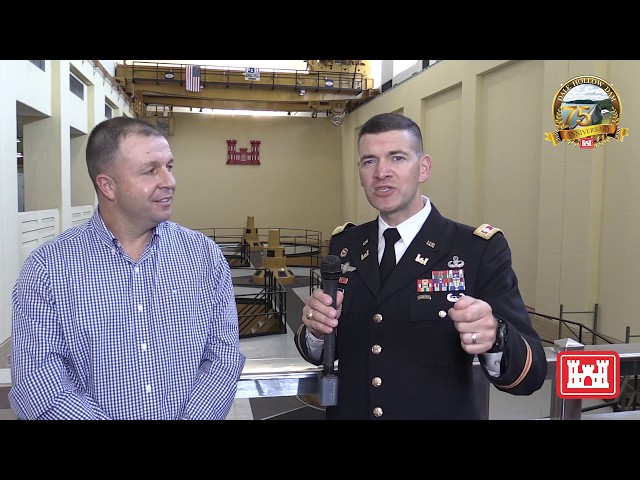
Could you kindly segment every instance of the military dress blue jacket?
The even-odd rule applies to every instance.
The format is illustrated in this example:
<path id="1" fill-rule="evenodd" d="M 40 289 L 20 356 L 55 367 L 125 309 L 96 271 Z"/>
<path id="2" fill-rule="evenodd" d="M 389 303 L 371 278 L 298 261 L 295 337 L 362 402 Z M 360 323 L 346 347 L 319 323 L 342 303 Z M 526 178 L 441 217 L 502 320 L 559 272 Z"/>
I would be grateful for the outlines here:
<path id="1" fill-rule="evenodd" d="M 498 389 L 516 395 L 529 395 L 541 387 L 546 377 L 547 361 L 540 338 L 532 326 L 527 309 L 520 294 L 507 240 L 501 230 L 485 224 L 477 228 L 446 219 L 432 204 L 432 211 L 382 288 L 380 283 L 378 259 L 378 220 L 349 228 L 333 235 L 329 243 L 329 254 L 339 256 L 341 260 L 340 288 L 344 293 L 341 317 L 336 332 L 336 349 L 338 386 L 337 405 L 326 408 L 327 419 L 483 419 L 474 387 L 472 368 L 474 357 L 462 350 L 459 334 L 446 312 L 460 293 L 482 299 L 491 305 L 494 315 L 507 323 L 507 337 L 499 377 L 490 376 L 482 363 L 482 368 L 490 382 Z M 309 356 L 305 338 L 305 326 L 301 325 L 295 336 L 295 343 L 302 357 L 314 365 L 323 365 L 323 359 L 316 361 Z"/>

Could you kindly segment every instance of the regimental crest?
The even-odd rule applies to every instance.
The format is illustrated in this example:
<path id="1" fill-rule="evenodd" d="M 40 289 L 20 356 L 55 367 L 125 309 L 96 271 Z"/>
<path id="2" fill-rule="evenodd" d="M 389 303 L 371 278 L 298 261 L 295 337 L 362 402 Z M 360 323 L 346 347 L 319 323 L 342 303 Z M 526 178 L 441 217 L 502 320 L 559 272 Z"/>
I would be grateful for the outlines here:
<path id="1" fill-rule="evenodd" d="M 492 226 L 488 224 L 482 224 L 472 233 L 483 238 L 487 240 L 497 233 L 502 231 L 501 229 Z"/>

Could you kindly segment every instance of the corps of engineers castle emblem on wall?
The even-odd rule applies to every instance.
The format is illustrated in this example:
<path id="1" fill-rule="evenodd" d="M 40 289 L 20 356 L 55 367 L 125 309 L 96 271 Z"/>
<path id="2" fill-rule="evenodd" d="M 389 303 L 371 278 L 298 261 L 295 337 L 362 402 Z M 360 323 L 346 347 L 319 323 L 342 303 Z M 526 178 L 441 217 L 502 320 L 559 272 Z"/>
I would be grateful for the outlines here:
<path id="1" fill-rule="evenodd" d="M 564 141 L 575 147 L 586 148 L 593 148 L 605 144 L 612 138 L 622 142 L 624 136 L 629 135 L 628 128 L 620 128 L 621 108 L 621 99 L 611 84 L 601 78 L 593 76 L 579 76 L 571 79 L 563 84 L 555 95 L 552 105 L 552 114 L 557 130 L 549 133 L 545 132 L 545 140 L 552 142 L 554 146 Z"/>

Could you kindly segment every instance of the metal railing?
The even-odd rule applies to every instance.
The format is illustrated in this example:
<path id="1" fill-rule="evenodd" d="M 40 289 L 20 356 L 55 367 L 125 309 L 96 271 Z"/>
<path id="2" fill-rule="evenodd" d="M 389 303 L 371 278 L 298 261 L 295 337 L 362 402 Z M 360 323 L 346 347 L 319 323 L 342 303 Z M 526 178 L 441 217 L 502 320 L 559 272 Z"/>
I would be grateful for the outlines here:
<path id="1" fill-rule="evenodd" d="M 262 228 L 258 229 L 258 241 L 267 247 L 269 239 L 269 231 L 278 230 L 279 232 L 280 245 L 286 248 L 284 253 L 286 257 L 309 256 L 316 259 L 316 263 L 310 263 L 319 265 L 318 259 L 322 253 L 322 233 L 316 230 L 278 227 L 268 228 Z M 222 228 L 209 227 L 205 228 L 192 228 L 201 232 L 218 243 L 224 251 L 224 247 L 232 248 L 243 241 L 245 230 L 244 228 Z"/>
<path id="2" fill-rule="evenodd" d="M 249 79 L 244 68 L 224 66 L 200 65 L 200 83 L 205 86 L 225 87 L 262 88 L 272 90 L 280 88 L 286 88 L 298 91 L 305 89 L 329 92 L 345 92 L 357 94 L 373 86 L 373 80 L 360 73 L 354 72 L 321 70 L 317 71 L 284 69 L 260 68 L 260 78 Z M 162 83 L 175 83 L 183 86 L 187 81 L 186 64 L 159 62 L 134 61 L 129 64 L 118 65 L 116 71 L 121 73 L 130 68 L 132 83 L 152 82 L 156 85 Z"/>
<path id="3" fill-rule="evenodd" d="M 247 276 L 254 276 L 260 272 L 264 273 L 258 276 L 263 279 L 263 286 L 255 292 L 241 294 L 235 293 L 236 304 L 238 309 L 239 335 L 242 338 L 273 334 L 283 334 L 287 332 L 287 325 L 286 321 L 287 305 L 286 290 L 273 273 L 268 269 L 247 269 Z M 247 286 L 256 287 L 255 283 L 251 281 Z M 234 286 L 243 286 L 237 283 L 234 279 Z"/>
<path id="4" fill-rule="evenodd" d="M 317 393 L 319 376 L 323 367 L 311 365 L 300 357 L 295 358 L 269 358 L 247 359 L 238 383 L 236 398 L 252 398 L 311 395 Z M 567 400 L 559 398 L 556 394 L 555 384 L 557 352 L 566 347 L 566 342 L 561 341 L 554 347 L 545 347 L 547 362 L 547 379 L 553 382 L 550 397 L 550 416 L 539 418 L 523 418 L 523 420 L 539 419 L 562 420 L 583 420 L 582 400 L 576 399 Z M 625 376 L 638 375 L 640 363 L 640 344 L 617 344 L 609 346 L 609 350 L 615 351 L 619 354 L 621 375 Z M 483 372 L 477 358 L 473 365 L 476 394 L 480 401 L 485 418 L 489 418 L 490 384 Z M 0 408 L 9 408 L 7 395 L 11 386 L 9 369 L 0 369 Z M 587 415 L 588 419 L 640 419 L 640 411 L 630 411 Z M 584 346 L 584 350 L 598 350 L 597 346 Z M 576 348 L 575 342 L 571 347 Z"/>
<path id="5" fill-rule="evenodd" d="M 636 334 L 637 335 L 631 335 L 630 330 L 630 326 L 626 326 L 625 333 L 625 343 L 629 343 L 630 339 L 633 338 L 640 338 L 640 335 Z"/>
<path id="6" fill-rule="evenodd" d="M 581 323 L 535 312 L 530 312 L 530 316 L 543 342 L 547 344 L 552 344 L 555 340 L 563 338 L 570 338 L 584 344 L 599 345 L 607 345 L 620 342 L 620 341 L 601 334 L 589 327 Z M 555 329 L 554 336 L 550 338 L 546 336 Z M 544 320 L 548 321 L 548 329 L 544 323 Z"/>
<path id="7" fill-rule="evenodd" d="M 589 313 L 593 315 L 592 327 L 594 331 L 598 331 L 598 315 L 599 307 L 597 303 L 594 306 L 594 310 L 590 311 L 570 311 L 564 310 L 564 304 L 560 304 L 559 317 L 564 320 L 563 314 L 582 314 Z"/>

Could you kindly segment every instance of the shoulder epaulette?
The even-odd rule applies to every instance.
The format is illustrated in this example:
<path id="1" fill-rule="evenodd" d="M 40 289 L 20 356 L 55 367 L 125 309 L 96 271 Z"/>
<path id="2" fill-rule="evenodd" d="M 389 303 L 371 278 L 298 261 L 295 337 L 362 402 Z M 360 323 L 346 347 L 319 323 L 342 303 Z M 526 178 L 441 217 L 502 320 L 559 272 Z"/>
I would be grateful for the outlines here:
<path id="1" fill-rule="evenodd" d="M 482 224 L 472 233 L 483 238 L 487 240 L 491 238 L 495 234 L 502 231 L 501 229 L 492 226 L 488 224 Z"/>
<path id="2" fill-rule="evenodd" d="M 354 226 L 356 226 L 354 223 L 350 222 L 346 222 L 346 223 L 337 227 L 333 230 L 332 235 L 333 236 L 342 232 L 345 230 Z"/>

